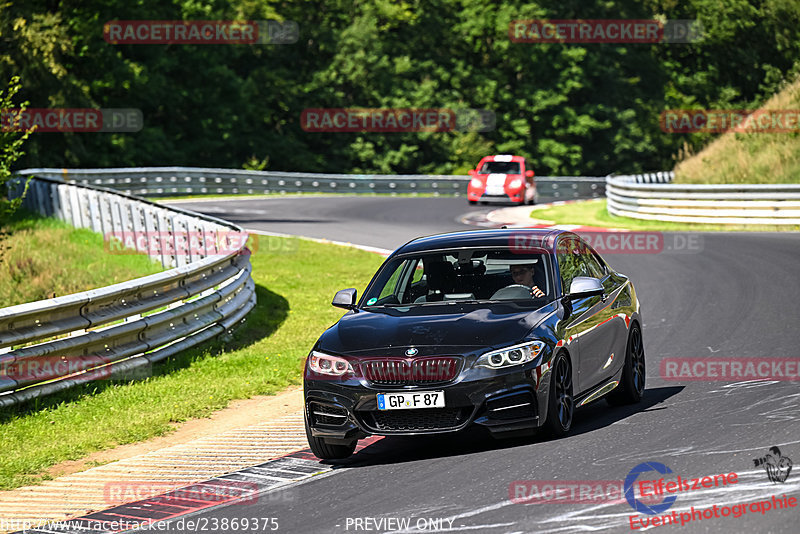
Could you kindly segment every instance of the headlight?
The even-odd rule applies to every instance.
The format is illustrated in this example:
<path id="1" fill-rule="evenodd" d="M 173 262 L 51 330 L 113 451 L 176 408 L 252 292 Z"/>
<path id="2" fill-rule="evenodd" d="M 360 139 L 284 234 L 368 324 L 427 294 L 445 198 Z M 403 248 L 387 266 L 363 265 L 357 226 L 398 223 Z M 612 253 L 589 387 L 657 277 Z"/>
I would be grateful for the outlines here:
<path id="1" fill-rule="evenodd" d="M 513 179 L 509 184 L 509 188 L 512 189 L 516 189 L 521 187 L 522 185 L 522 180 L 518 179 Z"/>
<path id="2" fill-rule="evenodd" d="M 472 178 L 470 182 L 471 187 L 477 188 L 481 188 L 485 186 L 484 185 L 482 181 L 476 178 Z"/>
<path id="3" fill-rule="evenodd" d="M 349 372 L 353 372 L 353 369 L 349 362 L 343 358 L 322 353 L 313 350 L 309 356 L 309 366 L 311 370 L 319 374 L 323 374 L 337 376 L 341 376 Z"/>
<path id="4" fill-rule="evenodd" d="M 476 367 L 485 367 L 495 369 L 523 364 L 534 360 L 541 352 L 545 345 L 541 340 L 513 346 L 483 354 L 477 360 L 474 365 Z"/>

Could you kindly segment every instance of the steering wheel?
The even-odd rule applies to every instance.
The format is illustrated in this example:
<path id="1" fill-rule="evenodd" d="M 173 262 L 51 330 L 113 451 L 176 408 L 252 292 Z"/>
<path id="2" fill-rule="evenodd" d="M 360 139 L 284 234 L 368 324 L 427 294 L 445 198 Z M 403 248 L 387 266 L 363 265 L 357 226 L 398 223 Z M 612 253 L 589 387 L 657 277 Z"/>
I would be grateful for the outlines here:
<path id="1" fill-rule="evenodd" d="M 532 297 L 531 292 L 531 288 L 521 284 L 512 284 L 500 289 L 493 294 L 490 300 L 514 300 L 529 299 Z"/>

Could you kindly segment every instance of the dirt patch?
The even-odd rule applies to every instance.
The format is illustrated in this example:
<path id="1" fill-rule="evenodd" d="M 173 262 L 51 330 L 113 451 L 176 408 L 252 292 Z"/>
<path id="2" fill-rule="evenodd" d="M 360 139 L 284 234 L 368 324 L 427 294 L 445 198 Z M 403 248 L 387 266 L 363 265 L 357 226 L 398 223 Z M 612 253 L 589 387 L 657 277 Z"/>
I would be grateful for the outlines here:
<path id="1" fill-rule="evenodd" d="M 93 453 L 81 459 L 62 462 L 46 470 L 47 476 L 54 478 L 74 473 L 119 460 L 137 456 L 167 447 L 184 443 L 234 429 L 248 426 L 274 419 L 303 409 L 302 386 L 293 386 L 276 395 L 253 397 L 249 399 L 232 401 L 229 407 L 214 413 L 211 417 L 174 424 L 174 431 L 169 434 L 138 443 L 128 444 Z"/>

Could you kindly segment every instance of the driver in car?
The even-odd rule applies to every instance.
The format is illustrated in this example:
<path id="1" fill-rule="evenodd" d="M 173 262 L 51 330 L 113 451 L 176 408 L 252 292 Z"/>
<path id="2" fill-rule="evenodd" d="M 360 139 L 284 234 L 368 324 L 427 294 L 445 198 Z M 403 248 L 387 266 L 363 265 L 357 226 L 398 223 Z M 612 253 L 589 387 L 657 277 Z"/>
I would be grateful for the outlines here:
<path id="1" fill-rule="evenodd" d="M 533 278 L 534 270 L 534 264 L 522 264 L 520 265 L 511 265 L 510 270 L 513 281 L 517 284 L 523 285 L 529 288 L 532 296 L 535 297 L 544 297 L 545 293 L 535 285 Z"/>

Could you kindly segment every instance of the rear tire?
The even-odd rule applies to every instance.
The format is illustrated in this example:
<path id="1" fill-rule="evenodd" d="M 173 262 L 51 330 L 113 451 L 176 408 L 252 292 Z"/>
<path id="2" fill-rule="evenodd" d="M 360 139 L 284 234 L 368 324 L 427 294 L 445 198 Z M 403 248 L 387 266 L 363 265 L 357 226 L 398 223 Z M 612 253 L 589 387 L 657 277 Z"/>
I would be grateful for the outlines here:
<path id="1" fill-rule="evenodd" d="M 565 353 L 561 352 L 555 357 L 551 373 L 551 380 L 547 413 L 547 419 L 545 423 L 545 427 L 549 434 L 555 437 L 561 437 L 567 434 L 570 430 L 574 412 L 574 402 L 572 376 L 571 364 Z"/>
<path id="2" fill-rule="evenodd" d="M 307 417 L 305 414 L 305 428 L 308 442 L 314 455 L 323 460 L 344 459 L 352 455 L 357 444 L 357 440 L 353 440 L 350 444 L 346 445 L 329 444 L 325 442 L 323 438 L 313 437 Z"/>
<path id="3" fill-rule="evenodd" d="M 641 401 L 644 391 L 646 379 L 646 373 L 645 358 L 641 330 L 637 323 L 632 324 L 627 345 L 625 362 L 620 383 L 607 397 L 607 402 L 612 405 L 634 404 Z"/>

